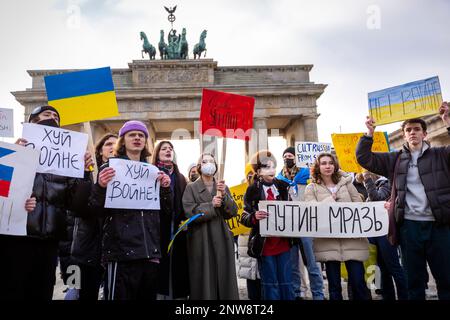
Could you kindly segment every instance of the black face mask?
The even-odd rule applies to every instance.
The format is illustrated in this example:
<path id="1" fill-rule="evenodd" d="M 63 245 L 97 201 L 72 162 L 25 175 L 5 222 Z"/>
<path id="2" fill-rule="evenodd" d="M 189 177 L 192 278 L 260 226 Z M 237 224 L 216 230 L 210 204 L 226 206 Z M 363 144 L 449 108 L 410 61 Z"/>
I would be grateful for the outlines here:
<path id="1" fill-rule="evenodd" d="M 293 167 L 294 167 L 295 163 L 295 160 L 293 159 L 285 159 L 284 162 L 285 166 L 290 169 Z"/>
<path id="2" fill-rule="evenodd" d="M 38 122 L 37 123 L 37 124 L 42 125 L 48 126 L 55 127 L 59 128 L 59 124 L 58 123 L 56 120 L 51 118 L 52 119 L 48 119 L 42 120 Z"/>
<path id="3" fill-rule="evenodd" d="M 199 175 L 197 174 L 192 174 L 190 177 L 190 181 L 192 182 L 196 181 L 199 177 Z"/>

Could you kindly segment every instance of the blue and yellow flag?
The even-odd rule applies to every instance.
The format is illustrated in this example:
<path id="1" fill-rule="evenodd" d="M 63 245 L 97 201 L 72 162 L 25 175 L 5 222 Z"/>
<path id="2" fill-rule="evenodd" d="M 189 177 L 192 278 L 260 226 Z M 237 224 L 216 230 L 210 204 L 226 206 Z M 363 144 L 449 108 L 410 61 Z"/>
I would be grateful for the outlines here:
<path id="1" fill-rule="evenodd" d="M 113 117 L 119 115 L 111 70 L 109 67 L 103 68 L 72 72 L 56 75 L 48 76 L 44 77 L 47 94 L 49 104 L 57 109 L 60 114 L 61 126 Z"/>
<path id="2" fill-rule="evenodd" d="M 435 77 L 417 81 L 373 92 L 368 94 L 369 106 L 369 112 L 376 122 L 376 126 L 390 123 L 437 113 L 442 101 L 442 94 L 439 79 L 436 75 Z"/>
<path id="3" fill-rule="evenodd" d="M 204 213 L 199 213 L 184 221 L 180 224 L 179 228 L 176 233 L 172 236 L 171 240 L 168 246 L 167 252 L 169 253 L 173 245 L 174 241 L 176 237 L 181 231 L 186 230 L 187 226 L 192 222 L 198 218 L 204 215 Z"/>

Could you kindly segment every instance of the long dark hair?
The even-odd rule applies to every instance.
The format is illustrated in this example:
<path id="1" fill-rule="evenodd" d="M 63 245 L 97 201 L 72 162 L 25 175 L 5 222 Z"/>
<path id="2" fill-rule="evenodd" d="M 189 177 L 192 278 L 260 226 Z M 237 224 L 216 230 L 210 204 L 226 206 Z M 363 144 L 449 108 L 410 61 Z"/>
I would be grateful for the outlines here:
<path id="1" fill-rule="evenodd" d="M 172 163 L 173 161 L 173 169 L 176 175 L 179 175 L 179 170 L 178 166 L 176 162 L 176 157 L 175 150 L 173 145 L 170 141 L 166 140 L 162 140 L 164 141 L 160 141 L 154 148 L 151 162 L 153 165 L 157 166 L 159 161 L 160 161 L 159 157 L 159 153 L 161 149 L 164 144 L 169 144 L 173 150 L 174 156 Z"/>
<path id="2" fill-rule="evenodd" d="M 321 153 L 317 158 L 314 164 L 313 169 L 312 178 L 313 182 L 317 183 L 321 183 L 323 181 L 321 177 L 320 170 L 320 162 L 321 158 L 326 157 L 330 157 L 333 161 L 334 167 L 334 171 L 331 177 L 333 183 L 337 184 L 339 181 L 341 177 L 340 169 L 339 164 L 335 156 L 330 153 Z"/>
<path id="3" fill-rule="evenodd" d="M 117 134 L 111 133 L 106 133 L 106 134 L 102 136 L 95 146 L 95 157 L 98 168 L 99 167 L 103 164 L 103 160 L 102 158 L 101 151 L 106 141 L 112 137 L 117 139 L 118 138 Z"/>

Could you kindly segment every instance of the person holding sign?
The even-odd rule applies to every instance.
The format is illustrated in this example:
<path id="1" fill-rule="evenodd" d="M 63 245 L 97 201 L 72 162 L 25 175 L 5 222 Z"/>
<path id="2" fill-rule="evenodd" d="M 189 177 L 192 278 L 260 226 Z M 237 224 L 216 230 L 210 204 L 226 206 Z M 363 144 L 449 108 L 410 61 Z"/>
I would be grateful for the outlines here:
<path id="1" fill-rule="evenodd" d="M 2 264 L 6 264 L 6 275 L 0 286 L 0 299 L 4 296 L 9 299 L 18 300 L 30 299 L 31 301 L 46 300 L 51 300 L 53 296 L 53 289 L 56 280 L 55 276 L 58 254 L 58 242 L 67 238 L 67 212 L 71 207 L 73 198 L 77 191 L 79 186 L 90 182 L 89 166 L 93 164 L 92 156 L 86 151 L 84 167 L 85 173 L 84 179 L 77 179 L 45 173 L 37 173 L 34 182 L 32 197 L 35 201 L 26 209 L 29 213 L 27 220 L 27 237 L 8 237 L 8 247 L 11 252 L 6 259 L 1 258 Z M 29 116 L 29 122 L 59 128 L 60 120 L 58 111 L 51 106 L 41 106 L 34 109 Z M 19 138 L 16 143 L 22 145 L 28 143 L 25 139 Z"/>
<path id="2" fill-rule="evenodd" d="M 189 279 L 186 236 L 186 232 L 182 232 L 177 236 L 169 254 L 167 251 L 170 241 L 182 222 L 186 219 L 182 203 L 182 197 L 187 184 L 184 175 L 180 173 L 178 166 L 175 159 L 175 154 L 173 144 L 169 141 L 161 141 L 155 147 L 152 159 L 152 164 L 156 166 L 162 171 L 169 175 L 171 181 L 170 186 L 173 196 L 171 199 L 171 206 L 167 207 L 161 207 L 160 215 L 161 243 L 162 257 L 160 263 L 158 279 L 159 285 L 158 294 L 162 295 L 162 299 L 177 299 L 182 298 L 186 299 L 189 295 Z"/>
<path id="3" fill-rule="evenodd" d="M 88 300 L 93 301 L 98 300 L 98 295 L 100 286 L 103 279 L 104 269 L 101 263 L 101 253 L 102 231 L 105 217 L 97 215 L 95 210 L 92 212 L 88 206 L 89 197 L 92 191 L 92 183 L 84 186 L 83 190 L 79 192 L 77 196 L 74 200 L 75 223 L 76 227 L 73 236 L 71 256 L 80 268 L 81 274 L 81 287 L 79 291 L 79 300 Z M 109 160 L 113 156 L 114 147 L 118 138 L 117 134 L 107 133 L 95 144 L 95 157 L 98 169 Z"/>
<path id="4" fill-rule="evenodd" d="M 106 217 L 103 232 L 102 261 L 107 263 L 107 289 L 106 300 L 156 300 L 158 267 L 161 256 L 161 251 L 166 249 L 160 247 L 160 233 L 159 210 L 121 209 L 105 208 L 106 192 L 107 185 L 115 177 L 115 170 L 109 167 L 109 162 L 100 168 L 98 182 L 93 186 L 90 201 L 91 210 L 95 210 Z M 144 162 L 150 154 L 147 148 L 148 129 L 141 121 L 127 121 L 119 131 L 119 139 L 116 144 L 113 156 L 123 159 Z M 160 195 L 160 207 L 170 207 L 170 178 L 161 171 L 157 180 L 161 182 Z"/>
<path id="5" fill-rule="evenodd" d="M 358 300 L 369 300 L 364 275 L 365 272 L 363 262 L 369 258 L 368 242 L 367 238 L 314 238 L 314 249 L 317 261 L 321 262 L 325 262 L 329 288 L 329 294 L 330 300 L 342 300 L 341 273 L 341 262 L 345 262 L 348 273 L 349 285 L 351 286 L 353 299 Z M 343 174 L 336 159 L 332 154 L 326 153 L 322 153 L 317 158 L 313 168 L 312 181 L 306 188 L 305 193 L 305 201 L 310 202 L 362 202 L 358 192 L 352 183 L 352 177 Z"/>
<path id="6" fill-rule="evenodd" d="M 309 277 L 311 293 L 314 300 L 324 300 L 323 287 L 323 279 L 321 270 L 316 262 L 313 250 L 313 239 L 310 237 L 303 237 L 298 240 L 302 244 L 294 244 L 291 249 L 291 256 L 293 271 L 292 275 L 294 294 L 297 298 L 302 298 L 301 294 L 305 294 L 307 289 L 306 284 L 301 284 L 301 279 L 305 279 L 304 274 L 304 266 L 300 262 L 299 258 L 304 258 Z M 288 147 L 283 153 L 284 165 L 282 171 L 278 174 L 277 178 L 286 182 L 290 185 L 289 192 L 289 201 L 303 201 L 305 188 L 310 177 L 308 167 L 298 168 L 295 161 L 295 147 Z M 298 255 L 301 251 L 301 256 Z"/>
<path id="7" fill-rule="evenodd" d="M 204 153 L 200 157 L 197 163 L 197 169 L 201 177 L 194 182 L 187 184 L 182 200 L 187 219 L 203 212 L 202 216 L 189 225 L 187 233 L 187 240 L 190 288 L 191 292 L 190 299 L 195 300 L 239 300 L 235 262 L 233 236 L 225 220 L 237 216 L 238 208 L 229 190 L 224 181 L 216 181 L 214 177 L 217 171 L 217 163 L 212 154 Z M 221 196 L 217 195 L 217 191 L 221 191 Z"/>
<path id="8" fill-rule="evenodd" d="M 248 248 L 249 255 L 259 259 L 262 290 L 262 296 L 264 300 L 294 300 L 294 296 L 292 284 L 292 272 L 290 250 L 293 241 L 289 238 L 275 237 L 261 237 L 259 229 L 259 221 L 268 217 L 268 213 L 264 211 L 259 211 L 258 205 L 260 200 L 288 200 L 288 184 L 275 178 L 276 168 L 276 160 L 272 153 L 267 150 L 263 150 L 256 153 L 252 158 L 250 162 L 255 173 L 254 178 L 254 182 L 247 190 L 244 197 L 244 212 L 242 216 L 242 223 L 246 226 L 252 228 L 249 239 Z"/>
<path id="9" fill-rule="evenodd" d="M 366 135 L 360 138 L 356 151 L 356 156 L 359 164 L 371 172 L 387 177 L 395 187 L 392 193 L 396 192 L 397 196 L 393 203 L 396 221 L 399 229 L 397 233 L 405 269 L 407 274 L 408 292 L 408 299 L 417 300 L 425 300 L 426 268 L 427 261 L 436 281 L 439 300 L 450 300 L 450 167 L 450 146 L 433 147 L 425 140 L 427 135 L 427 126 L 425 121 L 419 118 L 411 119 L 404 121 L 401 126 L 405 143 L 400 151 L 380 153 L 373 153 L 371 150 L 375 125 L 373 118 L 367 116 L 366 125 L 368 130 Z M 439 114 L 450 136 L 449 102 L 443 102 L 439 110 Z"/>

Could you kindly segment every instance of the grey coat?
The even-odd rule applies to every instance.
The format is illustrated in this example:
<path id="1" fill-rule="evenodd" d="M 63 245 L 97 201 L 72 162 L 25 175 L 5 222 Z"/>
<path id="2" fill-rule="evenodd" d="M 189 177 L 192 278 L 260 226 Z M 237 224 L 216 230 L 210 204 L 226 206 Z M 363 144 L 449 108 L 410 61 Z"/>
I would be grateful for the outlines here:
<path id="1" fill-rule="evenodd" d="M 233 235 L 224 219 L 228 219 L 237 215 L 238 208 L 231 196 L 228 187 L 221 208 L 214 208 L 212 204 L 213 197 L 216 193 L 216 187 L 215 183 L 211 194 L 206 187 L 201 178 L 187 185 L 182 200 L 184 209 L 188 218 L 198 213 L 205 214 L 190 224 L 187 233 L 187 238 L 189 273 L 191 292 L 190 299 L 195 300 L 239 300 L 235 263 Z"/>

